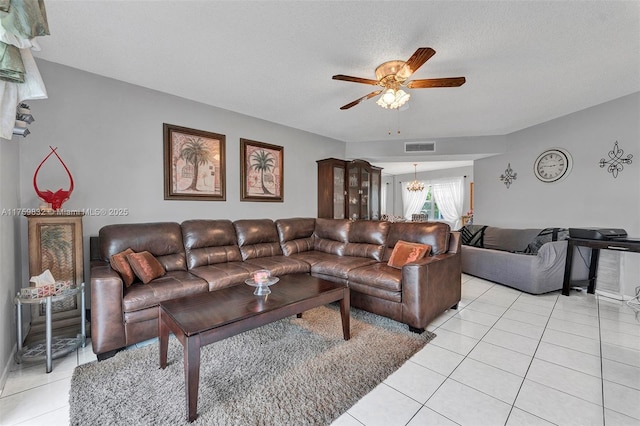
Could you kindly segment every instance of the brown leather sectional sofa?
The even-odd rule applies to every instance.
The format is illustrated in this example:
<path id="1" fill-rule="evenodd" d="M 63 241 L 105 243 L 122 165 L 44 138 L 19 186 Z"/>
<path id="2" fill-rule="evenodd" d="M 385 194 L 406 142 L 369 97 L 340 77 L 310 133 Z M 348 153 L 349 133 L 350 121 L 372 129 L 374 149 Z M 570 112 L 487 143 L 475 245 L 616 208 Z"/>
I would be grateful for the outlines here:
<path id="1" fill-rule="evenodd" d="M 293 273 L 308 273 L 329 280 L 348 284 L 351 291 L 351 305 L 407 324 L 414 331 L 421 332 L 431 320 L 449 308 L 456 308 L 461 296 L 461 250 L 459 233 L 450 231 L 449 225 L 436 222 L 402 223 L 305 218 L 292 218 L 273 221 L 269 219 L 243 220 L 189 220 L 180 224 L 171 222 L 107 225 L 100 230 L 97 244 L 98 260 L 91 261 L 91 322 L 93 350 L 101 360 L 123 347 L 155 337 L 158 333 L 158 305 L 161 301 L 245 283 L 255 269 L 268 269 L 276 276 Z M 139 282 L 128 287 L 124 286 L 120 275 L 109 266 L 109 257 L 128 248 L 136 252 L 148 251 L 156 257 L 167 271 L 165 275 L 146 284 Z M 398 240 L 432 245 L 431 255 L 397 269 L 386 265 Z"/>

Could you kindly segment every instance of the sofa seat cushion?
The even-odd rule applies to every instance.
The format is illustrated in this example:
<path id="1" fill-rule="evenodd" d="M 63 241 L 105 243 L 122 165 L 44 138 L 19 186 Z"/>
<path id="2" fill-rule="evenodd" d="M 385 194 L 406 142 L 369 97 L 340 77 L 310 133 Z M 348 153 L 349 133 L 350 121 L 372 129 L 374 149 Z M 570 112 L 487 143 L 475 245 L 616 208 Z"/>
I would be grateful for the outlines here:
<path id="1" fill-rule="evenodd" d="M 382 288 L 356 282 L 350 283 L 349 281 L 348 285 L 350 289 L 352 296 L 359 293 L 372 297 L 376 299 L 380 299 L 390 301 L 396 303 L 402 303 L 402 292 L 396 291 L 391 291 L 383 289 Z M 363 305 L 362 308 L 368 310 L 366 305 Z"/>
<path id="2" fill-rule="evenodd" d="M 354 269 L 348 272 L 348 281 L 350 286 L 353 283 L 359 283 L 371 287 L 375 287 L 392 292 L 400 292 L 402 288 L 401 283 L 402 274 L 401 270 L 393 267 L 391 267 L 384 263 L 378 263 Z"/>
<path id="3" fill-rule="evenodd" d="M 310 264 L 299 259 L 287 257 L 288 256 L 270 256 L 268 257 L 255 258 L 245 262 L 245 263 L 254 265 L 260 269 L 266 269 L 270 271 L 272 276 L 279 276 L 287 274 L 304 273 L 310 273 Z"/>
<path id="4" fill-rule="evenodd" d="M 192 269 L 190 272 L 208 282 L 208 287 L 209 291 L 224 288 L 242 283 L 247 279 L 251 278 L 253 272 L 263 268 L 257 265 L 247 262 L 229 262 L 202 266 Z"/>
<path id="5" fill-rule="evenodd" d="M 314 250 L 310 250 L 312 251 L 300 252 L 295 254 L 289 255 L 290 258 L 299 260 L 309 264 L 311 266 L 322 261 L 325 261 L 337 258 L 339 256 L 332 254 Z"/>
<path id="6" fill-rule="evenodd" d="M 206 281 L 186 271 L 170 271 L 163 276 L 151 281 L 147 284 L 137 283 L 125 289 L 124 293 L 123 302 L 124 313 L 156 306 L 161 302 L 167 300 L 205 292 L 209 291 L 209 286 Z"/>
<path id="7" fill-rule="evenodd" d="M 350 256 L 333 256 L 331 258 L 317 262 L 311 266 L 311 270 L 312 274 L 325 275 L 332 275 L 347 280 L 349 271 L 361 267 L 377 263 L 374 259 Z"/>

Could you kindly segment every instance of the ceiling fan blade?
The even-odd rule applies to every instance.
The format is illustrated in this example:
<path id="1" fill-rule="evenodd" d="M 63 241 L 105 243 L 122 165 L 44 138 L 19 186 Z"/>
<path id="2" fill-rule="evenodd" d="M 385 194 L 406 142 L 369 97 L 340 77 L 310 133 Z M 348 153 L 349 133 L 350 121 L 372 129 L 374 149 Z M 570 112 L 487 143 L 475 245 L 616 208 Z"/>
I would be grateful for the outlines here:
<path id="1" fill-rule="evenodd" d="M 446 87 L 458 87 L 464 84 L 466 80 L 465 77 L 454 77 L 452 78 L 444 78 L 426 79 L 414 80 L 407 83 L 405 87 L 412 88 L 423 88 Z"/>
<path id="2" fill-rule="evenodd" d="M 401 69 L 395 74 L 402 79 L 406 79 L 410 76 L 437 52 L 431 48 L 422 47 L 424 48 L 418 48 Z"/>
<path id="3" fill-rule="evenodd" d="M 356 105 L 365 100 L 369 99 L 378 95 L 383 92 L 381 91 L 383 90 L 379 90 L 370 93 L 352 102 L 345 105 L 340 108 L 341 110 L 345 110 L 350 108 Z"/>
<path id="4" fill-rule="evenodd" d="M 378 85 L 380 81 L 376 80 L 368 79 L 358 77 L 354 77 L 340 74 L 341 75 L 334 75 L 331 79 L 353 82 L 366 84 L 373 85 Z"/>

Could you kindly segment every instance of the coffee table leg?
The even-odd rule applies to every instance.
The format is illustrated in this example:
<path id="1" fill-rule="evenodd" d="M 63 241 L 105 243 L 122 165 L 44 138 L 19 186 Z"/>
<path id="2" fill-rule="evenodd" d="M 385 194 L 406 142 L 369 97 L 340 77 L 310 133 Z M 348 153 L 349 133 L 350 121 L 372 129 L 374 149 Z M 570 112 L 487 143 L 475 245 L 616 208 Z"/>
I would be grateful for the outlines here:
<path id="1" fill-rule="evenodd" d="M 192 423 L 197 417 L 197 406 L 199 379 L 200 357 L 200 336 L 197 334 L 186 338 L 186 343 L 184 347 L 184 359 L 185 379 L 186 401 L 188 417 L 187 420 Z"/>
<path id="2" fill-rule="evenodd" d="M 161 369 L 166 368 L 167 364 L 168 348 L 169 328 L 165 322 L 163 317 L 163 313 L 162 308 L 159 308 L 159 352 L 160 356 L 159 360 Z"/>
<path id="3" fill-rule="evenodd" d="M 345 289 L 343 298 L 340 302 L 340 308 L 342 323 L 344 340 L 350 340 L 350 297 L 349 290 Z"/>

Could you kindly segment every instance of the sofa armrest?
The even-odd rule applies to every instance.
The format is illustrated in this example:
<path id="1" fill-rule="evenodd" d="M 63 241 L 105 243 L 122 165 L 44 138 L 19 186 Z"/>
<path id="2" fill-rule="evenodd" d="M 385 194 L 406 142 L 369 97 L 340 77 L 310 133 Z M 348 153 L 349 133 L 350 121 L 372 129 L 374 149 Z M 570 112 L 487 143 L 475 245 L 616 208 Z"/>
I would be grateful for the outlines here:
<path id="1" fill-rule="evenodd" d="M 92 261 L 90 270 L 91 290 L 91 336 L 93 352 L 98 354 L 122 348 L 126 343 L 123 315 L 123 283 L 118 273 L 111 268 L 107 262 L 101 261 Z"/>
<path id="2" fill-rule="evenodd" d="M 550 269 L 560 261 L 564 267 L 568 243 L 565 239 L 564 241 L 553 241 L 543 244 L 536 255 L 538 260 L 537 265 L 537 269 L 547 270 Z"/>
<path id="3" fill-rule="evenodd" d="M 448 253 L 421 259 L 403 266 L 402 271 L 402 288 L 403 322 L 415 328 L 423 329 L 435 318 L 448 309 L 456 305 L 461 299 L 461 253 Z"/>

